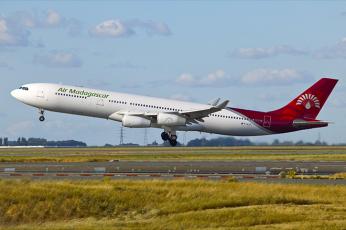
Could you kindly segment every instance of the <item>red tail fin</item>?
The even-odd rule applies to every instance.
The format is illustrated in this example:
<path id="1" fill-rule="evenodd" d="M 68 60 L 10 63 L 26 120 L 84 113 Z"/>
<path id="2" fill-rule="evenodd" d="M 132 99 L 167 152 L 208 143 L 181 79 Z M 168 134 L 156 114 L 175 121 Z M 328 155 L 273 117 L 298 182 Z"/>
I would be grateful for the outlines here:
<path id="1" fill-rule="evenodd" d="M 338 81 L 339 80 L 327 78 L 322 78 L 309 88 L 293 100 L 288 104 L 282 108 L 278 110 L 270 112 L 284 117 L 296 119 L 296 118 L 307 119 L 307 120 L 316 118 L 322 108 L 330 94 Z"/>

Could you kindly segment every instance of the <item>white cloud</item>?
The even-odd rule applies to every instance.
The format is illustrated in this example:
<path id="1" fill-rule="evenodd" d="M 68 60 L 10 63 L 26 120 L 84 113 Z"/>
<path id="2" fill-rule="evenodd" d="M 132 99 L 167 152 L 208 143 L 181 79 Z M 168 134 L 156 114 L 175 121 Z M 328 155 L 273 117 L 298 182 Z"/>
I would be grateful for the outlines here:
<path id="1" fill-rule="evenodd" d="M 110 37 L 114 38 L 130 36 L 136 34 L 137 30 L 141 29 L 145 30 L 148 35 L 166 35 L 166 36 L 171 34 L 169 27 L 165 23 L 161 22 L 147 21 L 142 21 L 137 19 L 124 21 L 120 19 L 110 19 L 100 23 L 93 27 L 89 30 L 89 34 L 94 36 L 103 37 Z"/>
<path id="2" fill-rule="evenodd" d="M 131 20 L 125 23 L 131 28 L 141 28 L 145 30 L 148 35 L 171 35 L 171 32 L 167 24 L 166 24 L 162 22 L 156 22 L 151 20 L 145 21 L 144 21 L 136 19 L 135 20 Z"/>
<path id="3" fill-rule="evenodd" d="M 0 46 L 24 46 L 33 45 L 33 43 L 29 41 L 30 32 L 35 29 L 56 28 L 58 27 L 67 29 L 69 35 L 76 35 L 81 32 L 81 24 L 78 20 L 71 18 L 66 18 L 60 15 L 57 11 L 52 10 L 48 10 L 40 13 L 35 13 L 28 11 L 18 11 L 5 17 L 0 15 Z"/>
<path id="4" fill-rule="evenodd" d="M 47 13 L 46 20 L 45 20 L 48 25 L 55 26 L 59 25 L 61 22 L 61 17 L 59 13 L 53 10 L 49 10 Z"/>
<path id="5" fill-rule="evenodd" d="M 176 79 L 176 83 L 186 86 L 197 87 L 226 87 L 230 86 L 251 85 L 283 85 L 287 84 L 296 83 L 306 82 L 312 79 L 311 75 L 305 72 L 289 68 L 284 69 L 256 69 L 248 72 L 244 74 L 239 77 L 232 77 L 228 75 L 221 69 L 215 71 L 203 77 L 197 77 L 189 73 L 183 73 Z"/>
<path id="6" fill-rule="evenodd" d="M 90 34 L 97 36 L 106 37 L 121 37 L 128 36 L 134 33 L 130 28 L 127 28 L 127 27 L 121 20 L 117 19 L 113 20 L 108 20 L 101 23 L 97 25 L 93 28 L 90 30 Z"/>
<path id="7" fill-rule="evenodd" d="M 294 55 L 294 56 L 307 54 L 307 52 L 303 50 L 297 49 L 287 45 L 283 45 L 279 46 L 276 46 L 264 48 L 241 48 L 233 50 L 230 55 L 231 57 L 249 59 L 259 59 L 272 57 L 285 54 L 286 55 Z"/>
<path id="8" fill-rule="evenodd" d="M 66 19 L 62 16 L 56 11 L 51 9 L 49 10 L 44 11 L 37 13 L 36 11 L 35 13 L 31 11 L 18 11 L 8 16 L 8 18 L 12 23 L 20 26 L 24 28 L 31 28 L 29 29 L 37 28 L 41 28 L 52 27 L 61 26 Z"/>
<path id="9" fill-rule="evenodd" d="M 3 18 L 0 17 L 0 45 L 7 46 L 26 46 L 29 42 L 28 43 L 29 32 L 26 30 L 15 25 L 12 25 L 7 19 Z"/>
<path id="10" fill-rule="evenodd" d="M 241 77 L 241 83 L 245 84 L 256 85 L 279 85 L 293 83 L 301 82 L 305 82 L 311 79 L 310 75 L 304 72 L 289 68 L 285 68 L 287 69 L 257 69 L 249 72 L 245 74 Z"/>
<path id="11" fill-rule="evenodd" d="M 215 86 L 220 87 L 225 86 L 229 83 L 230 79 L 230 78 L 226 76 L 224 70 L 220 69 L 213 72 L 204 77 L 196 77 L 189 73 L 184 73 L 179 76 L 175 81 L 179 84 L 188 86 L 205 87 Z"/>
<path id="12" fill-rule="evenodd" d="M 316 51 L 314 55 L 318 58 L 329 59 L 342 58 L 346 58 L 346 37 L 344 38 L 343 38 L 338 42 L 335 44 L 331 46 L 325 47 Z"/>
<path id="13" fill-rule="evenodd" d="M 58 12 L 54 10 L 50 9 L 39 13 L 34 13 L 30 11 L 19 11 L 9 16 L 9 18 L 13 23 L 21 26 L 26 28 L 30 28 L 32 29 L 37 28 L 62 27 L 68 27 L 69 25 L 69 21 L 70 19 L 64 17 Z"/>
<path id="14" fill-rule="evenodd" d="M 72 53 L 63 51 L 51 51 L 51 52 L 45 55 L 39 55 L 35 56 L 34 60 L 34 64 L 35 63 L 41 64 L 48 67 L 58 67 L 56 68 L 63 67 L 71 68 L 74 67 L 80 67 L 82 64 L 82 60 L 76 55 Z"/>
<path id="15" fill-rule="evenodd" d="M 7 43 L 11 42 L 11 37 L 9 33 L 8 32 L 7 22 L 3 19 L 0 19 L 0 42 Z"/>
<path id="16" fill-rule="evenodd" d="M 190 85 L 196 82 L 197 81 L 198 81 L 196 78 L 189 73 L 184 73 L 180 75 L 176 81 L 177 83 L 185 85 Z"/>

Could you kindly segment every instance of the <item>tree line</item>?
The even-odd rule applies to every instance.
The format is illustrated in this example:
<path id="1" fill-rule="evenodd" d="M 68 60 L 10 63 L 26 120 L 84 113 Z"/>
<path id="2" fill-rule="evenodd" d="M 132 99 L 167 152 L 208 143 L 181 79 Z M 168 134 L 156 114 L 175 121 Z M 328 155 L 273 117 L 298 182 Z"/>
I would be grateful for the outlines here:
<path id="1" fill-rule="evenodd" d="M 11 141 L 6 138 L 3 139 L 7 141 L 5 142 L 0 141 L 0 145 L 5 146 L 35 146 L 54 147 L 87 147 L 87 144 L 83 142 L 79 141 L 72 140 L 52 141 L 48 141 L 47 139 L 41 138 L 30 138 L 26 139 L 25 137 L 21 137 L 14 141 Z"/>
<path id="2" fill-rule="evenodd" d="M 318 140 L 314 142 L 305 142 L 301 140 L 296 142 L 290 141 L 280 141 L 277 139 L 270 143 L 266 142 L 257 143 L 253 142 L 248 139 L 239 139 L 231 137 L 220 137 L 207 140 L 209 139 L 203 138 L 199 138 L 191 140 L 185 145 L 188 146 L 325 146 L 329 144 L 326 142 L 320 141 Z M 343 145 L 345 144 L 341 144 L 339 145 Z"/>

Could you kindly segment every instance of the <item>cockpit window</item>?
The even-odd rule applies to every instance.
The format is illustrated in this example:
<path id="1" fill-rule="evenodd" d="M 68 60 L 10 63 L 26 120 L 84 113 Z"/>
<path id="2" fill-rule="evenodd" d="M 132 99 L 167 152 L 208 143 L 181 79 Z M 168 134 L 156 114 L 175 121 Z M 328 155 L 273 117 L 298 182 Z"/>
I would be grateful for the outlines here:
<path id="1" fill-rule="evenodd" d="M 23 87 L 23 86 L 18 89 L 20 89 L 28 91 L 29 90 L 28 87 Z"/>

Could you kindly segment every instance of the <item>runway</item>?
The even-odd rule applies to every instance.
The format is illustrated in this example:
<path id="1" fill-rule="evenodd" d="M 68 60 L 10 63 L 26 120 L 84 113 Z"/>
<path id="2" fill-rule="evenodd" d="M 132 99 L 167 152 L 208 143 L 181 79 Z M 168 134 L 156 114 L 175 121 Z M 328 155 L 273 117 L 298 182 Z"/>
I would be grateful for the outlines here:
<path id="1" fill-rule="evenodd" d="M 0 176 L 25 174 L 28 175 L 47 175 L 45 176 L 78 175 L 82 176 L 90 174 L 109 175 L 144 175 L 181 175 L 185 176 L 190 175 L 203 176 L 201 175 L 212 176 L 239 175 L 245 175 L 266 176 L 273 177 L 278 176 L 280 172 L 285 172 L 293 170 L 298 174 L 309 175 L 329 175 L 342 172 L 346 172 L 346 161 L 114 161 L 112 162 L 81 162 L 59 163 L 55 162 L 33 163 L 0 163 Z"/>

